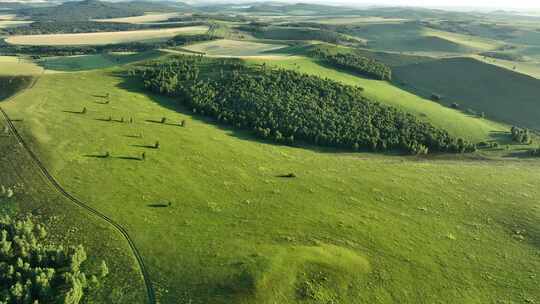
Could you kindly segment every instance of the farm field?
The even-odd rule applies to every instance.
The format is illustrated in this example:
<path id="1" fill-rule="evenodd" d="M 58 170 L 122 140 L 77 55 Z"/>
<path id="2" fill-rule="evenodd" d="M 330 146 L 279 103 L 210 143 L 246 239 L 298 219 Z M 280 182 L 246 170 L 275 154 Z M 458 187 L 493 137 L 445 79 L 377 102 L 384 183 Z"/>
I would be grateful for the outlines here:
<path id="1" fill-rule="evenodd" d="M 197 52 L 204 53 L 211 56 L 236 56 L 234 57 L 253 56 L 264 55 L 270 52 L 278 54 L 280 49 L 284 49 L 287 45 L 260 43 L 247 41 L 229 40 L 225 39 L 223 40 L 217 40 L 203 43 L 195 44 L 185 47 L 186 49 Z"/>
<path id="2" fill-rule="evenodd" d="M 131 42 L 138 41 L 145 41 L 158 40 L 172 37 L 181 34 L 200 34 L 205 33 L 209 28 L 205 26 L 194 26 L 190 27 L 185 27 L 149 30 L 128 31 L 114 32 L 85 33 L 73 34 L 58 34 L 9 36 L 5 41 L 11 44 L 28 45 L 96 45 Z"/>
<path id="3" fill-rule="evenodd" d="M 352 16 L 354 17 L 326 18 L 322 19 L 318 18 L 314 18 L 313 21 L 324 24 L 338 24 L 336 25 L 345 24 L 353 24 L 374 23 L 376 24 L 381 23 L 400 23 L 408 20 L 407 19 L 395 18 L 370 17 L 360 17 Z"/>
<path id="4" fill-rule="evenodd" d="M 15 20 L 2 20 L 1 15 L 0 17 L 0 29 L 5 28 L 19 26 L 28 24 L 32 22 L 33 21 Z"/>
<path id="5" fill-rule="evenodd" d="M 180 16 L 180 13 L 148 13 L 142 16 L 124 17 L 120 18 L 100 19 L 95 19 L 95 21 L 104 22 L 110 22 L 129 23 L 133 23 L 137 24 L 142 23 L 149 23 L 165 21 L 171 18 Z"/>
<path id="6" fill-rule="evenodd" d="M 70 191 L 122 224 L 130 231 L 149 265 L 160 302 L 225 303 L 296 303 L 296 294 L 311 283 L 318 294 L 352 303 L 392 303 L 395 298 L 406 304 L 452 297 L 458 302 L 533 299 L 540 297 L 533 274 L 540 264 L 536 249 L 538 210 L 536 199 L 540 194 L 536 182 L 540 177 L 537 162 L 516 160 L 477 162 L 454 160 L 434 160 L 372 154 L 337 153 L 332 149 L 288 147 L 257 141 L 243 131 L 234 131 L 193 115 L 167 98 L 143 94 L 137 83 L 120 78 L 118 69 L 92 72 L 44 75 L 33 88 L 3 106 L 11 116 L 25 119 L 18 126 L 28 138 L 36 138 L 35 149 L 51 171 Z M 285 179 L 275 176 L 294 171 L 299 178 Z M 110 104 L 101 104 L 100 95 L 110 93 Z M 135 119 L 133 124 L 117 122 L 121 117 Z M 109 160 L 95 157 L 107 151 L 111 153 Z M 162 144 L 159 149 L 147 148 L 157 140 Z M 84 107 L 88 109 L 86 114 L 71 113 Z M 167 124 L 151 122 L 167 117 Z M 146 161 L 136 160 L 145 151 Z M 306 62 L 303 69 L 317 69 Z M 179 127 L 180 120 L 186 120 L 186 127 Z M 318 278 L 317 273 L 325 273 L 326 279 Z M 101 121 L 110 115 L 114 121 Z M 527 231 L 523 237 L 515 231 Z M 285 61 L 281 65 L 295 66 Z M 429 281 L 417 280 L 429 276 Z"/>
<path id="7" fill-rule="evenodd" d="M 540 128 L 540 124 L 537 118 L 540 113 L 540 104 L 536 97 L 540 92 L 540 80 L 535 78 L 469 58 L 449 58 L 398 67 L 394 69 L 395 80 L 406 82 L 412 91 L 427 96 L 434 93 L 443 95 L 443 104 L 459 103 L 464 110 L 469 108 L 477 112 L 484 112 L 491 119 L 511 124 L 523 125 L 532 128 Z M 446 73 L 436 73 L 442 69 Z"/>

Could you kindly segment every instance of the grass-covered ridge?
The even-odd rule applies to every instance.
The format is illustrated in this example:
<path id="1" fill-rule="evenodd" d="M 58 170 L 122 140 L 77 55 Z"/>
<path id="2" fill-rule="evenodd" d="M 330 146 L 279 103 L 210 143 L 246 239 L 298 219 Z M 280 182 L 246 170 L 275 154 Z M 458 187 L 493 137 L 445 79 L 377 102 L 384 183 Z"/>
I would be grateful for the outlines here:
<path id="1" fill-rule="evenodd" d="M 238 60 L 211 59 L 189 56 L 181 56 L 164 63 L 158 63 L 140 71 L 134 70 L 142 79 L 146 87 L 154 92 L 178 97 L 185 106 L 190 107 L 196 112 L 209 115 L 223 122 L 242 128 L 254 130 L 256 134 L 263 138 L 270 138 L 278 142 L 293 144 L 297 140 L 328 146 L 358 150 L 359 148 L 384 151 L 397 149 L 416 154 L 426 154 L 430 151 L 441 152 L 470 152 L 475 150 L 474 145 L 461 139 L 451 137 L 446 131 L 435 128 L 429 124 L 417 120 L 414 116 L 367 99 L 363 97 L 361 88 L 344 85 L 330 80 L 291 71 L 267 69 L 265 65 L 257 67 L 242 64 Z"/>

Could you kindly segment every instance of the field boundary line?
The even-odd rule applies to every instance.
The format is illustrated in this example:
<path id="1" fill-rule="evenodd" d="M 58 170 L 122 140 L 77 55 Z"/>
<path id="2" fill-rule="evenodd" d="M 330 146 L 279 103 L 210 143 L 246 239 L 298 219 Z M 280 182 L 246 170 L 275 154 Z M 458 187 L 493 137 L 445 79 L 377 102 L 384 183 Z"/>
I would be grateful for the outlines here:
<path id="1" fill-rule="evenodd" d="M 146 289 L 148 301 L 149 304 L 156 304 L 155 293 L 149 274 L 143 260 L 142 256 L 136 246 L 126 229 L 107 216 L 80 200 L 76 198 L 64 189 L 61 185 L 48 171 L 35 153 L 30 148 L 24 140 L 3 108 L 0 106 L 0 111 L 9 128 L 11 133 L 15 136 L 20 145 L 25 149 L 35 164 L 43 175 L 60 194 L 76 205 L 86 210 L 92 214 L 102 219 L 112 226 L 124 237 L 133 253 L 138 263 Z M 30 86 L 9 98 L 4 101 L 7 101 L 15 97 L 28 89 L 33 87 L 38 80 L 38 76 L 35 81 Z"/>

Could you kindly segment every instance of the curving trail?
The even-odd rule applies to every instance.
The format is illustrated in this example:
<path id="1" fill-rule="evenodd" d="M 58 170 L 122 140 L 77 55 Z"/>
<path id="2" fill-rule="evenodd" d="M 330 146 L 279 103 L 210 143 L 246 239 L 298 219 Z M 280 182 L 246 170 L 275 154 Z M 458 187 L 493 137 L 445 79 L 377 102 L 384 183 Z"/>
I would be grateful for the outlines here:
<path id="1" fill-rule="evenodd" d="M 14 135 L 21 146 L 28 152 L 34 163 L 45 177 L 58 192 L 70 201 L 94 215 L 102 219 L 114 227 L 127 241 L 139 265 L 146 288 L 148 301 L 149 304 L 156 304 L 155 294 L 150 277 L 141 255 L 134 242 L 126 230 L 121 225 L 92 207 L 68 193 L 48 171 L 38 157 L 28 146 L 14 125 L 5 111 L 0 106 L 0 111 L 9 128 L 10 132 Z M 11 99 L 29 89 L 33 88 L 38 79 L 37 77 L 29 87 L 12 96 L 5 101 Z"/>

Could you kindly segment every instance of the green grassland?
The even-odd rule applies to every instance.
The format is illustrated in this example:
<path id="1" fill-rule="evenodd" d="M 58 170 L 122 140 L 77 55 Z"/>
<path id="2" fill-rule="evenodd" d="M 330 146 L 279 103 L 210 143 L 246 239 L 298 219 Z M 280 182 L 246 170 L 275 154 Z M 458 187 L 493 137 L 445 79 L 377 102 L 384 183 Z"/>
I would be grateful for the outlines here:
<path id="1" fill-rule="evenodd" d="M 0 195 L 0 211 L 2 215 L 9 215 L 14 217 L 31 216 L 36 221 L 46 226 L 48 231 L 47 240 L 53 243 L 66 246 L 83 244 L 88 254 L 88 261 L 84 269 L 94 269 L 105 259 L 111 273 L 101 283 L 99 289 L 87 293 L 82 303 L 142 303 L 147 300 L 143 283 L 136 260 L 132 255 L 127 243 L 115 230 L 102 220 L 91 215 L 85 210 L 76 206 L 57 192 L 42 176 L 26 152 L 13 136 L 2 131 L 0 138 L 0 186 L 13 190 L 14 194 L 10 199 Z M 2 118 L 0 122 L 0 129 L 4 130 L 6 121 Z"/>
<path id="2" fill-rule="evenodd" d="M 67 72 L 80 71 L 104 68 L 154 58 L 160 56 L 161 52 L 157 51 L 149 51 L 151 52 L 135 53 L 110 53 L 91 55 L 72 56 L 52 57 L 46 57 L 36 62 L 47 71 L 60 71 Z"/>
<path id="3" fill-rule="evenodd" d="M 246 133 L 225 128 L 190 113 L 169 99 L 143 93 L 138 83 L 125 80 L 120 69 L 44 75 L 34 87 L 3 106 L 12 117 L 25 119 L 17 125 L 27 137 L 36 140 L 35 149 L 52 173 L 73 193 L 126 227 L 139 247 L 149 267 L 161 303 L 396 303 L 445 302 L 447 298 L 456 303 L 533 302 L 540 300 L 536 273 L 540 266 L 538 251 L 540 211 L 538 207 L 540 164 L 533 160 L 484 161 L 436 160 L 366 154 L 345 154 L 334 150 L 280 146 L 257 141 Z M 386 83 L 367 80 L 325 68 L 307 59 L 267 62 L 288 68 L 296 68 L 365 87 L 368 95 L 416 112 L 425 112 L 432 122 L 445 123 L 450 131 L 482 139 L 498 127 L 488 121 L 468 117 L 400 90 Z M 293 171 L 299 177 L 288 179 L 276 177 Z M 111 103 L 103 105 L 101 95 L 109 93 Z M 119 122 L 121 117 L 135 119 L 133 124 Z M 110 151 L 111 157 L 106 159 L 94 157 Z M 158 140 L 161 144 L 159 149 L 148 148 Z M 168 118 L 166 125 L 151 121 Z M 137 160 L 143 151 L 146 155 L 146 161 Z M 75 114 L 83 108 L 87 108 L 87 114 Z M 179 127 L 180 120 L 186 120 L 186 127 Z"/>
<path id="4" fill-rule="evenodd" d="M 347 34 L 366 39 L 370 48 L 377 50 L 393 51 L 398 52 L 417 52 L 430 53 L 438 55 L 442 54 L 463 53 L 473 53 L 481 51 L 492 50 L 502 45 L 502 43 L 491 39 L 468 35 L 446 32 L 427 28 L 416 22 L 400 22 L 396 23 L 377 23 L 360 25 L 348 30 Z"/>
<path id="5" fill-rule="evenodd" d="M 540 103 L 537 98 L 540 94 L 540 81 L 535 78 L 469 58 L 449 58 L 398 67 L 394 69 L 394 77 L 397 81 L 406 82 L 409 89 L 414 92 L 427 96 L 433 93 L 441 94 L 443 98 L 443 103 L 448 105 L 454 102 L 459 103 L 464 110 L 468 108 L 478 112 L 485 112 L 488 118 L 510 124 L 515 124 L 538 129 L 540 125 L 538 118 L 540 114 Z"/>
<path id="6" fill-rule="evenodd" d="M 11 56 L 0 56 L 0 66 L 2 67 L 0 70 L 0 75 L 13 75 L 11 76 L 18 75 L 35 75 L 43 73 L 43 69 L 31 61 L 21 57 L 22 58 Z"/>

